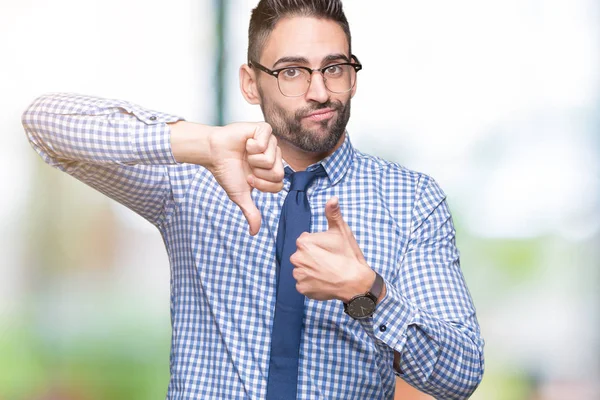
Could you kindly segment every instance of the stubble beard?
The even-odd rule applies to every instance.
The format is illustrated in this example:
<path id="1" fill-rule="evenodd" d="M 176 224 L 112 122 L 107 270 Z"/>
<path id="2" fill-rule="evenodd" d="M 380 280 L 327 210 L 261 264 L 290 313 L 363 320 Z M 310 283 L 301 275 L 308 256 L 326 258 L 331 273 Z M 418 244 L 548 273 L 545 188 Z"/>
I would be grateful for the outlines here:
<path id="1" fill-rule="evenodd" d="M 345 104 L 340 101 L 328 101 L 324 103 L 315 103 L 307 107 L 298 110 L 292 115 L 278 105 L 265 101 L 261 104 L 261 108 L 266 121 L 271 125 L 273 134 L 280 140 L 286 141 L 301 150 L 310 153 L 328 153 L 335 148 L 345 131 L 350 115 L 350 108 L 351 100 L 349 99 Z M 302 126 L 302 119 L 308 115 L 316 111 L 325 108 L 329 108 L 336 111 L 335 116 L 331 119 L 318 122 L 319 132 L 314 129 L 307 129 Z"/>

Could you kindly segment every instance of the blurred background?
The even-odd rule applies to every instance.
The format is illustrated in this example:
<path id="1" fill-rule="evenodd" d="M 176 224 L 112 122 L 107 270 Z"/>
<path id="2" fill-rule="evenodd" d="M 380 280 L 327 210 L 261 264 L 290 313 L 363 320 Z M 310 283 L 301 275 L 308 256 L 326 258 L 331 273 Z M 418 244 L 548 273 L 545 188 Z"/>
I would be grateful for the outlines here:
<path id="1" fill-rule="evenodd" d="M 446 191 L 457 229 L 464 274 L 475 302 L 486 345 L 486 374 L 473 399 L 500 400 L 600 399 L 600 21 L 600 3 L 596 0 L 485 0 L 370 1 L 346 0 L 344 4 L 353 34 L 353 50 L 363 64 L 348 129 L 355 147 L 433 176 Z M 259 108 L 245 104 L 238 90 L 238 68 L 245 60 L 249 14 L 257 0 L 200 1 L 114 0 L 0 0 L 0 222 L 0 400 L 164 399 L 168 382 L 170 326 L 169 311 L 169 265 L 160 235 L 149 223 L 89 188 L 44 164 L 28 145 L 19 117 L 34 98 L 46 92 L 65 91 L 129 100 L 145 107 L 181 115 L 189 120 L 215 124 L 262 119 Z M 400 385 L 397 398 L 428 399 Z"/>

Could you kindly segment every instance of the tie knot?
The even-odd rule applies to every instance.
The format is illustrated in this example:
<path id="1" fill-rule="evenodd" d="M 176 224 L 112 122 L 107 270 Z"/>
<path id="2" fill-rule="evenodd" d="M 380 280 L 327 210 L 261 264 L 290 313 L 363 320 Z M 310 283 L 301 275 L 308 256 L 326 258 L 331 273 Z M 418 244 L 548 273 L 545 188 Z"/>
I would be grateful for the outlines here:
<path id="1" fill-rule="evenodd" d="M 306 191 L 306 190 L 317 176 L 326 176 L 326 173 L 322 165 L 319 165 L 316 169 L 309 171 L 302 171 L 291 173 L 290 178 L 291 183 L 290 187 L 290 191 Z"/>

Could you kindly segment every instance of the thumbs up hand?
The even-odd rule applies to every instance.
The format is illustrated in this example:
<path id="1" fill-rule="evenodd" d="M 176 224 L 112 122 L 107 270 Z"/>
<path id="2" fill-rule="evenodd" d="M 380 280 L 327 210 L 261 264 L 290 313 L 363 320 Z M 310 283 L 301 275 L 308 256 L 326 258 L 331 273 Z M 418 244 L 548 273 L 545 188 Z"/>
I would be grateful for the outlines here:
<path id="1" fill-rule="evenodd" d="M 371 288 L 375 278 L 375 273 L 368 265 L 348 224 L 344 220 L 339 205 L 338 197 L 333 197 L 326 203 L 325 212 L 329 227 L 327 231 L 316 233 L 303 233 L 297 240 L 297 250 L 289 259 L 294 266 L 293 277 L 297 280 L 296 288 L 299 292 L 310 298 L 317 300 L 323 300 L 338 299 L 346 302 L 356 295 L 365 293 Z"/>

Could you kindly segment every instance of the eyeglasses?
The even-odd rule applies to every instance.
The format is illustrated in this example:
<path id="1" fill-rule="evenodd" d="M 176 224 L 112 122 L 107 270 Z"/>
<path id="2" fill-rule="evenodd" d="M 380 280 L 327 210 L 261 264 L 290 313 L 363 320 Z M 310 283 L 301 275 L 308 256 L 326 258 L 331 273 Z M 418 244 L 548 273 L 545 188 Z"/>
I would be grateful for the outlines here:
<path id="1" fill-rule="evenodd" d="M 308 92 L 310 85 L 313 72 L 317 71 L 322 74 L 325 86 L 330 92 L 337 93 L 345 93 L 352 90 L 356 82 L 356 74 L 363 68 L 357 57 L 351 56 L 358 62 L 354 63 L 348 62 L 332 64 L 316 69 L 300 66 L 293 66 L 272 70 L 254 61 L 250 61 L 249 65 L 258 69 L 276 78 L 280 92 L 287 97 L 296 97 L 301 96 Z"/>

